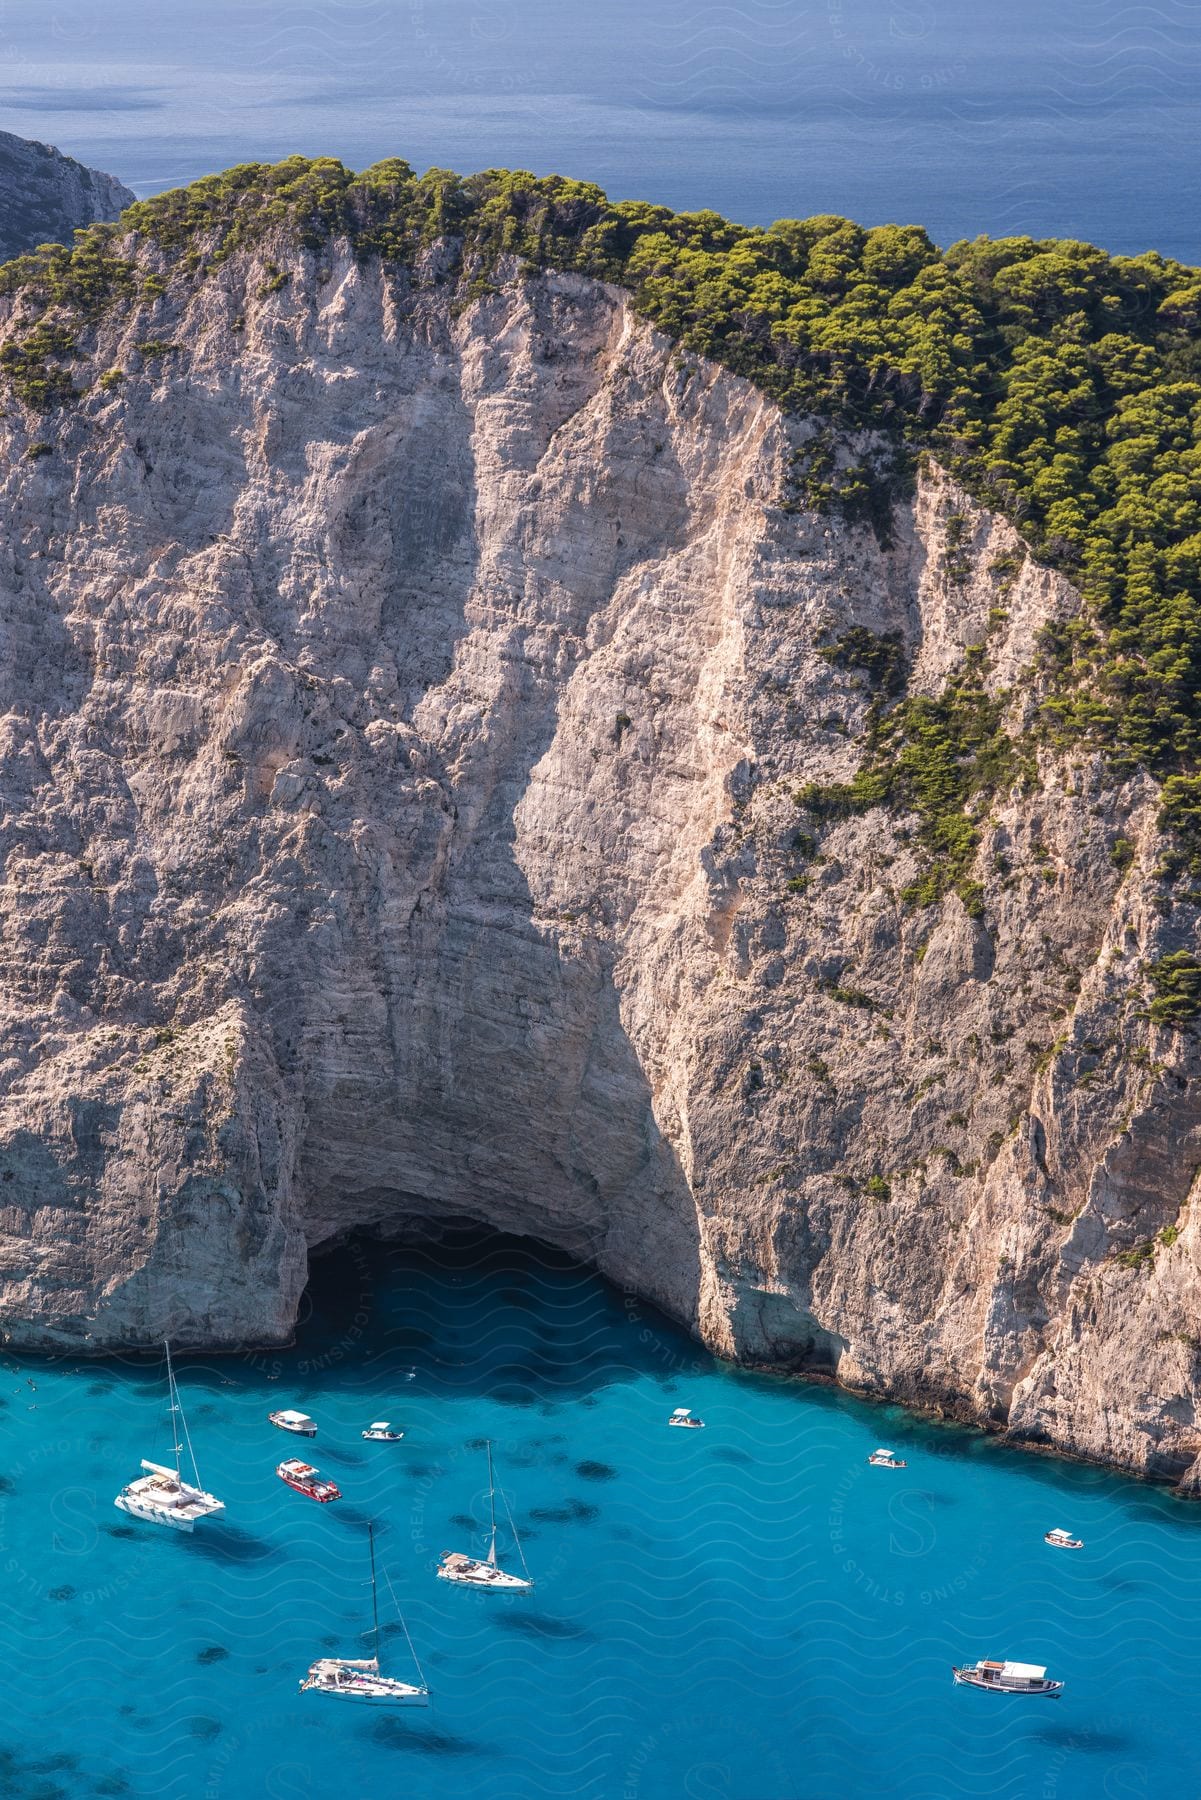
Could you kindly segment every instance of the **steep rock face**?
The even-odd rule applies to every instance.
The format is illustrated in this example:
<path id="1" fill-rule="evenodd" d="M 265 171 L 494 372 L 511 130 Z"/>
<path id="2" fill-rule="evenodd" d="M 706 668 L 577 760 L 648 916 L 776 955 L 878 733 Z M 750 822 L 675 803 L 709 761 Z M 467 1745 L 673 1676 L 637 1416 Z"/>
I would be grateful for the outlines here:
<path id="1" fill-rule="evenodd" d="M 136 197 L 114 177 L 89 168 L 51 146 L 0 131 L 0 263 L 46 242 L 71 242 L 73 230 L 93 223 L 114 220 Z"/>
<path id="2" fill-rule="evenodd" d="M 883 549 L 871 532 L 782 504 L 801 423 L 787 421 L 751 386 L 679 352 L 632 317 L 622 294 L 569 275 L 515 282 L 467 307 L 334 253 L 277 266 L 244 254 L 97 330 L 94 367 L 126 372 L 63 413 L 50 454 L 24 455 L 47 425 L 12 408 L 2 431 L 7 531 L 0 570 L 0 978 L 0 1320 L 18 1343 L 261 1342 L 287 1334 L 312 1247 L 348 1229 L 470 1217 L 562 1246 L 675 1313 L 728 1354 L 829 1371 L 861 1389 L 943 1406 L 1023 1436 L 1195 1484 L 1199 1249 L 1189 1200 L 1199 1153 L 1193 1040 L 1143 1017 L 1145 962 L 1190 940 L 1154 903 L 1156 790 L 1144 777 L 1115 794 L 1089 759 L 1043 763 L 1037 790 L 1000 794 L 980 827 L 981 917 L 952 895 L 916 911 L 899 898 L 922 864 L 910 821 L 878 811 L 828 828 L 816 857 L 798 847 L 800 785 L 851 777 L 871 694 L 820 650 L 853 624 L 903 637 L 915 692 L 933 694 L 977 643 L 1016 723 L 1031 705 L 1036 632 L 1079 606 L 1068 583 L 1021 558 L 1017 537 L 931 468 Z M 1128 871 L 1111 858 L 1119 836 L 1135 846 Z"/>

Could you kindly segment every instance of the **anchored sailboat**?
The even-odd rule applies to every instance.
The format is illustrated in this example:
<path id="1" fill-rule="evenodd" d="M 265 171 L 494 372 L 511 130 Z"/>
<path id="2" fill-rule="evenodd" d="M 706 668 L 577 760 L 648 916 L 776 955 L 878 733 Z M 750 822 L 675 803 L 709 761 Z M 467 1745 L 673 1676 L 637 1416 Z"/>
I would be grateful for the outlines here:
<path id="1" fill-rule="evenodd" d="M 379 1673 L 379 1628 L 373 1524 L 369 1529 L 373 1624 L 373 1656 L 368 1659 L 319 1659 L 310 1666 L 307 1676 L 300 1684 L 300 1692 L 311 1691 L 334 1695 L 363 1703 L 423 1706 L 428 1705 L 429 1693 L 399 1606 L 397 1610 L 421 1685 L 407 1683 Z"/>
<path id="2" fill-rule="evenodd" d="M 115 1499 L 115 1506 L 137 1518 L 191 1532 L 196 1520 L 224 1512 L 224 1503 L 202 1488 L 194 1454 L 174 1375 L 169 1347 L 165 1345 L 175 1459 L 174 1469 L 145 1460 L 140 1465 L 147 1473 L 127 1485 Z M 191 1485 L 182 1479 L 181 1459 L 185 1442 L 194 1479 Z"/>
<path id="3" fill-rule="evenodd" d="M 503 1490 L 501 1497 L 509 1527 L 523 1572 L 520 1577 L 498 1567 L 496 1550 L 497 1530 L 496 1505 L 496 1489 L 493 1471 L 491 1441 L 487 1446 L 491 1526 L 487 1559 L 479 1559 L 455 1552 L 445 1552 L 437 1572 L 439 1578 L 460 1584 L 509 1591 L 531 1591 L 534 1585 L 530 1577 Z"/>

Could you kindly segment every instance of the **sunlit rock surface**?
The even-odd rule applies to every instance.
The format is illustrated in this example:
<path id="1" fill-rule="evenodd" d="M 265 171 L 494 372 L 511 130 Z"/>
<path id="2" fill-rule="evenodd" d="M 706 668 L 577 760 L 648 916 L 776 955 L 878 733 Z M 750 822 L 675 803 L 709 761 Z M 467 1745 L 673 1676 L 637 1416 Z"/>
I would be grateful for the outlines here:
<path id="1" fill-rule="evenodd" d="M 1038 791 L 1000 795 L 981 824 L 979 919 L 953 895 L 916 911 L 899 897 L 922 866 L 909 821 L 878 811 L 826 829 L 815 857 L 795 795 L 804 782 L 850 779 L 871 694 L 862 675 L 819 654 L 852 624 L 903 635 L 913 692 L 935 693 L 977 643 L 1017 725 L 1031 706 L 1036 633 L 1079 605 L 1068 583 L 1028 561 L 1005 591 L 993 566 L 1019 539 L 930 468 L 882 548 L 872 530 L 786 506 L 790 452 L 812 427 L 638 323 L 620 292 L 568 275 L 517 281 L 468 306 L 336 253 L 296 257 L 283 284 L 247 253 L 98 327 L 93 369 L 125 372 L 48 423 L 8 402 L 2 444 L 7 524 L 0 560 L 0 1321 L 16 1343 L 99 1347 L 162 1338 L 212 1346 L 287 1336 L 313 1247 L 349 1230 L 469 1218 L 565 1247 L 738 1357 L 829 1371 L 857 1388 L 944 1407 L 1030 1439 L 1196 1484 L 1200 1286 L 1189 1194 L 1200 1155 L 1192 1039 L 1146 1021 L 1141 970 L 1180 939 L 1151 902 L 1157 790 L 1143 777 L 1115 794 L 1088 757 L 1043 762 Z M 1128 872 L 1110 860 L 1117 837 L 1135 845 Z"/>

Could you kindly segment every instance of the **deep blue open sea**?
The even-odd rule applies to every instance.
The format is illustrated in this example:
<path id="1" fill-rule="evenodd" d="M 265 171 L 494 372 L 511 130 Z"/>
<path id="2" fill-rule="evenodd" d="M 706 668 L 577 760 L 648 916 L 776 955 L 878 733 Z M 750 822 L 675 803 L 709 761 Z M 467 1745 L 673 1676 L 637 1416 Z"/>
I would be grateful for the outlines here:
<path id="1" fill-rule="evenodd" d="M 170 0 L 0 0 L 0 126 L 46 140 L 115 173 L 143 195 L 247 159 L 334 153 L 357 167 L 389 154 L 466 171 L 500 165 L 595 179 L 614 196 L 718 210 L 745 223 L 834 211 L 864 222 L 922 222 L 941 244 L 980 232 L 1077 236 L 1125 253 L 1149 248 L 1201 262 L 1201 7 L 1196 0 L 1009 0 L 990 6 L 963 0 L 597 0 Z"/>
<path id="2" fill-rule="evenodd" d="M 1201 1509 L 1100 1471 L 1005 1450 L 987 1439 L 799 1382 L 734 1372 L 713 1362 L 665 1321 L 585 1273 L 516 1241 L 424 1251 L 356 1243 L 317 1264 L 310 1309 L 294 1351 L 257 1357 L 179 1358 L 179 1381 L 203 1476 L 229 1510 L 189 1538 L 129 1520 L 110 1504 L 143 1457 L 169 1454 L 161 1364 L 3 1362 L 4 1457 L 0 1497 L 0 1794 L 38 1800 L 110 1794 L 160 1800 L 405 1796 L 405 1800 L 682 1800 L 946 1800 L 955 1795 L 1037 1800 L 1133 1800 L 1201 1791 L 1196 1695 L 1201 1689 Z M 296 1691 L 314 1655 L 355 1654 L 369 1615 L 366 1526 L 369 1520 L 434 1695 L 428 1711 L 375 1712 Z M 440 1551 L 482 1545 L 487 1436 L 538 1588 L 514 1599 L 454 1590 L 433 1576 Z M 1068 1683 L 1062 1699 L 1021 1701 L 953 1687 L 951 1662 L 987 1654 L 1044 1662 Z M 344 1499 L 322 1508 L 283 1487 L 273 1465 L 298 1449 L 339 1482 Z M 269 1427 L 266 1411 L 289 1404 L 314 1413 L 321 1433 L 311 1446 Z M 386 1661 L 403 1679 L 411 1667 L 386 1586 L 381 1589 Z M 358 1434 L 376 1416 L 404 1425 L 401 1445 L 368 1445 Z M 905 1472 L 869 1469 L 864 1458 L 881 1441 L 908 1458 Z M 1083 1552 L 1050 1551 L 1041 1534 L 1057 1523 L 1079 1531 Z M 704 1432 L 668 1431 L 665 1419 L 680 1404 L 706 1418 Z"/>

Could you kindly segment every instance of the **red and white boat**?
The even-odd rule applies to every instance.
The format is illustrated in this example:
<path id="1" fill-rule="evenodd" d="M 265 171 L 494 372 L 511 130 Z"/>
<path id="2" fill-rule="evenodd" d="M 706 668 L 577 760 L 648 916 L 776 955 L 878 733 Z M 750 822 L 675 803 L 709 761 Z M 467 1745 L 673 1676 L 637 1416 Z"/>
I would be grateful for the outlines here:
<path id="1" fill-rule="evenodd" d="M 322 1477 L 317 1469 L 296 1458 L 289 1458 L 278 1464 L 276 1472 L 279 1478 L 296 1491 L 314 1499 L 321 1503 L 326 1503 L 341 1497 L 341 1491 L 334 1482 Z"/>

